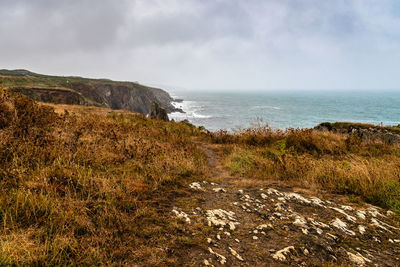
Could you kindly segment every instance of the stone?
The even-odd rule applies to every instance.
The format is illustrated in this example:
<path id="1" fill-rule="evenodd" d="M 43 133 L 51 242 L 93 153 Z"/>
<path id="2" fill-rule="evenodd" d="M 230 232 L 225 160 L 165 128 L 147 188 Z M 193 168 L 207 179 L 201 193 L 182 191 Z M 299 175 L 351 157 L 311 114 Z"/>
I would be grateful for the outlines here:
<path id="1" fill-rule="evenodd" d="M 370 263 L 372 261 L 362 256 L 360 253 L 354 254 L 350 252 L 347 252 L 348 257 L 351 262 L 359 266 L 366 266 L 366 263 Z"/>
<path id="2" fill-rule="evenodd" d="M 238 260 L 243 261 L 244 261 L 242 257 L 233 249 L 230 247 L 228 247 L 228 248 L 233 256 L 237 258 Z"/>
<path id="3" fill-rule="evenodd" d="M 280 261 L 286 261 L 288 256 L 293 253 L 295 252 L 295 248 L 292 246 L 290 246 L 278 251 L 274 254 L 272 255 L 273 259 Z"/>
<path id="4" fill-rule="evenodd" d="M 177 217 L 185 220 L 185 222 L 189 223 L 190 225 L 191 221 L 189 217 L 189 215 L 175 207 L 174 207 L 172 211 L 173 214 Z"/>
<path id="5" fill-rule="evenodd" d="M 214 210 L 207 210 L 206 213 L 208 224 L 209 226 L 213 226 L 218 227 L 223 229 L 225 226 L 229 226 L 229 229 L 232 231 L 236 229 L 236 225 L 240 224 L 234 219 L 235 213 L 231 211 L 226 211 L 222 209 L 216 209 Z"/>
<path id="6" fill-rule="evenodd" d="M 169 121 L 169 119 L 166 110 L 162 107 L 156 102 L 151 102 L 150 109 L 149 117 L 152 119 L 155 119 L 165 121 Z"/>
<path id="7" fill-rule="evenodd" d="M 200 190 L 202 191 L 204 190 L 200 184 L 201 183 L 195 182 L 194 182 L 190 184 L 189 187 L 196 190 Z"/>
<path id="8" fill-rule="evenodd" d="M 213 191 L 217 193 L 223 193 L 221 192 L 225 193 L 227 191 L 225 189 L 221 188 L 214 188 Z"/>
<path id="9" fill-rule="evenodd" d="M 340 220 L 341 219 L 335 218 L 336 219 L 332 221 L 331 224 L 333 227 L 339 230 L 343 233 L 347 235 L 351 235 L 354 236 L 355 234 L 356 233 L 347 228 L 347 224 Z"/>
<path id="10" fill-rule="evenodd" d="M 366 213 L 363 211 L 358 210 L 356 213 L 357 217 L 363 220 L 367 219 L 366 218 Z"/>
<path id="11" fill-rule="evenodd" d="M 216 255 L 219 260 L 219 261 L 223 266 L 226 262 L 226 257 L 220 254 L 213 251 L 212 248 L 209 247 L 208 249 L 210 253 Z"/>
<path id="12" fill-rule="evenodd" d="M 362 234 L 363 235 L 366 231 L 366 227 L 365 227 L 361 225 L 360 226 L 359 224 L 358 229 L 361 235 Z"/>

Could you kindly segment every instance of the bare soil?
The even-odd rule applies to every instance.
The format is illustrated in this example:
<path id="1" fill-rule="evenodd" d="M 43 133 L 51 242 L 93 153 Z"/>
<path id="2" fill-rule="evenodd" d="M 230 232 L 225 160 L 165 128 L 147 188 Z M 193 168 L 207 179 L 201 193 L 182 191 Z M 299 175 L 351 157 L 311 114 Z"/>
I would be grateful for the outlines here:
<path id="1" fill-rule="evenodd" d="M 366 204 L 352 204 L 343 196 L 325 193 L 285 184 L 279 181 L 246 179 L 231 176 L 224 168 L 218 145 L 198 143 L 199 147 L 203 150 L 212 169 L 212 179 L 191 184 L 193 194 L 190 201 L 177 201 L 173 214 L 184 224 L 189 237 L 200 239 L 200 244 L 187 252 L 185 262 L 189 266 L 337 266 L 400 266 L 400 227 L 398 218 L 394 213 Z"/>

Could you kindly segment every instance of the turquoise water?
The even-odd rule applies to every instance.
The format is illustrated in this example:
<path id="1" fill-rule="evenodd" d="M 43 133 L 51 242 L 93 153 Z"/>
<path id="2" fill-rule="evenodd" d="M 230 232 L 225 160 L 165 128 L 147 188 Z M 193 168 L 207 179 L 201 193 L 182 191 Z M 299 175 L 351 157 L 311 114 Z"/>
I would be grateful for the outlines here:
<path id="1" fill-rule="evenodd" d="M 309 128 L 326 121 L 330 122 L 341 121 L 364 122 L 388 125 L 396 125 L 400 123 L 400 92 L 274 92 L 252 93 L 221 93 L 199 92 L 175 92 L 171 94 L 176 98 L 184 99 L 183 103 L 174 103 L 186 112 L 185 114 L 173 113 L 169 117 L 179 120 L 187 119 L 197 126 L 201 125 L 212 131 L 223 129 L 229 130 L 248 127 L 258 122 L 267 123 L 274 128 Z"/>

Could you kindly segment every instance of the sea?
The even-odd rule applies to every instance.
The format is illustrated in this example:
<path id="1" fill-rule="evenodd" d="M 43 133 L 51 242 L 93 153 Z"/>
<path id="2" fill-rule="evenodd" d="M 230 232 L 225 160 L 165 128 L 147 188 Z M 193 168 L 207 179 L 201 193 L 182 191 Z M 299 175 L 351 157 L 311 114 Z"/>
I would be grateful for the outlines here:
<path id="1" fill-rule="evenodd" d="M 170 94 L 176 99 L 180 99 L 184 101 L 172 103 L 177 107 L 181 108 L 185 113 L 173 113 L 168 116 L 177 121 L 187 120 L 197 126 L 202 126 L 211 131 L 225 130 L 230 131 L 268 124 L 272 128 L 278 129 L 297 128 L 311 128 L 322 122 L 332 122 L 341 121 L 371 123 L 379 125 L 400 125 L 400 91 L 377 91 L 373 92 L 357 91 L 277 91 L 255 92 L 236 92 L 174 91 Z"/>

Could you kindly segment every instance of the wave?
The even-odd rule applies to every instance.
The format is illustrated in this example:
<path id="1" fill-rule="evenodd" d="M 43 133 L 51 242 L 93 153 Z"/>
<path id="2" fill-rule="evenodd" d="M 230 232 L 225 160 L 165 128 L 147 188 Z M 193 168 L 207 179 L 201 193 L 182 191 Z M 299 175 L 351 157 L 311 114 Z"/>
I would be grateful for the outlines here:
<path id="1" fill-rule="evenodd" d="M 250 108 L 252 109 L 270 109 L 279 110 L 282 108 L 275 106 L 262 105 L 260 106 L 254 106 Z"/>
<path id="2" fill-rule="evenodd" d="M 199 112 L 203 111 L 205 107 L 205 106 L 201 105 L 196 101 L 191 101 L 185 100 L 181 102 L 172 102 L 173 105 L 177 108 L 183 109 L 182 110 L 186 113 L 179 113 L 175 112 L 170 114 L 170 117 L 176 119 L 180 120 L 187 119 L 206 119 L 214 117 L 211 115 L 200 114 Z"/>
<path id="3" fill-rule="evenodd" d="M 204 115 L 198 114 L 194 112 L 191 114 L 192 117 L 197 118 L 211 118 L 214 116 L 208 115 Z"/>

